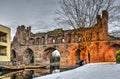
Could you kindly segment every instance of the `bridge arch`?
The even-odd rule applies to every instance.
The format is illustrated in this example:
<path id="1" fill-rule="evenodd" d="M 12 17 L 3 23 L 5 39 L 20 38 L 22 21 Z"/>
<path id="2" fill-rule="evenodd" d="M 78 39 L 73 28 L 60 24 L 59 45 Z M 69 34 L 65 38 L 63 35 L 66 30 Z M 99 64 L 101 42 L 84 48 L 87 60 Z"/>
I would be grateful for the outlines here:
<path id="1" fill-rule="evenodd" d="M 44 58 L 48 60 L 49 58 L 50 60 L 50 55 L 53 54 L 51 53 L 57 49 L 53 47 L 49 47 L 45 49 L 44 52 Z"/>
<path id="2" fill-rule="evenodd" d="M 60 54 L 61 54 L 58 49 L 57 49 L 54 47 L 49 47 L 44 50 L 44 54 L 43 55 L 44 59 L 49 60 L 50 60 L 51 55 L 52 56 L 59 56 L 60 58 Z M 57 55 L 55 55 L 55 54 L 56 54 Z"/>
<path id="3" fill-rule="evenodd" d="M 56 48 L 52 47 L 48 47 L 48 48 L 44 50 L 46 55 L 46 58 L 48 58 L 50 62 L 50 73 L 52 73 L 57 69 L 59 69 L 60 65 L 60 53 Z"/>
<path id="4" fill-rule="evenodd" d="M 30 48 L 26 48 L 24 52 L 23 53 L 23 63 L 27 65 L 33 64 L 34 62 L 34 53 L 32 49 Z"/>

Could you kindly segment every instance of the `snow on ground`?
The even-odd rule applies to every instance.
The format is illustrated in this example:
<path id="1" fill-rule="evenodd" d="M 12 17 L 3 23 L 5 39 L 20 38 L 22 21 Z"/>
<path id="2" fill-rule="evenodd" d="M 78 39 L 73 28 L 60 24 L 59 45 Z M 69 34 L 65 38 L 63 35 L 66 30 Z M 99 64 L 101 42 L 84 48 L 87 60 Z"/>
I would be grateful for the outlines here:
<path id="1" fill-rule="evenodd" d="M 99 64 L 95 63 L 97 64 L 87 64 L 78 68 L 71 70 L 66 71 L 59 73 L 48 75 L 40 77 L 34 78 L 32 79 L 120 79 L 120 64 Z"/>

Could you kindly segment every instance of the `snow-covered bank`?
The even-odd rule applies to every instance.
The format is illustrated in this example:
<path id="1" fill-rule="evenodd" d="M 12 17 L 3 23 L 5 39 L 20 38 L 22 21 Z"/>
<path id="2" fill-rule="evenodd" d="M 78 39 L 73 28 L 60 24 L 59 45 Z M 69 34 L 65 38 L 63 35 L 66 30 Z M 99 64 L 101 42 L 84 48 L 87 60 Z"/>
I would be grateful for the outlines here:
<path id="1" fill-rule="evenodd" d="M 49 75 L 44 76 L 35 78 L 33 79 L 120 79 L 120 64 L 89 64 L 85 65 L 75 69 L 63 72 Z"/>

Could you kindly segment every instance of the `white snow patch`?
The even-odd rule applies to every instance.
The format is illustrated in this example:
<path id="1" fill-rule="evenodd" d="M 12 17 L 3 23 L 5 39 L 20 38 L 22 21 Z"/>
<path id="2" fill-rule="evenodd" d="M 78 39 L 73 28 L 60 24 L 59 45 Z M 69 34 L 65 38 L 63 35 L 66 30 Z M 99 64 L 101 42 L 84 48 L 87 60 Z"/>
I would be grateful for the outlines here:
<path id="1" fill-rule="evenodd" d="M 56 57 L 60 57 L 60 52 L 57 50 L 56 50 L 52 52 L 52 56 Z"/>
<path id="2" fill-rule="evenodd" d="M 40 77 L 34 78 L 35 79 L 120 79 L 120 64 L 87 64 L 85 65 L 75 69 L 59 73 L 48 75 Z"/>

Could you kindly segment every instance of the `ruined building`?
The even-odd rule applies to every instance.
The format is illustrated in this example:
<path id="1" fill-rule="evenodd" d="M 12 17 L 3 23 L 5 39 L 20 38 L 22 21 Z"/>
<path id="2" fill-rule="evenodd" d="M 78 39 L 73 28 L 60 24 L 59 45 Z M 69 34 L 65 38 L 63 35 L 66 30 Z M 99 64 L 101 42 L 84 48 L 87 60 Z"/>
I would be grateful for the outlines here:
<path id="1" fill-rule="evenodd" d="M 50 55 L 54 50 L 58 50 L 60 53 L 60 65 L 63 66 L 74 66 L 78 60 L 85 60 L 87 64 L 88 63 L 105 62 L 115 62 L 116 60 L 116 51 L 120 49 L 120 39 L 114 37 L 109 35 L 108 32 L 108 13 L 107 11 L 103 11 L 102 14 L 102 16 L 98 15 L 97 18 L 97 22 L 93 27 L 85 28 L 80 28 L 76 30 L 69 30 L 55 29 L 55 30 L 43 33 L 39 33 L 33 34 L 31 31 L 31 27 L 27 27 L 27 29 L 24 25 L 18 26 L 16 34 L 14 37 L 12 45 L 12 57 L 18 61 L 19 61 L 24 64 L 37 64 L 50 63 Z"/>

